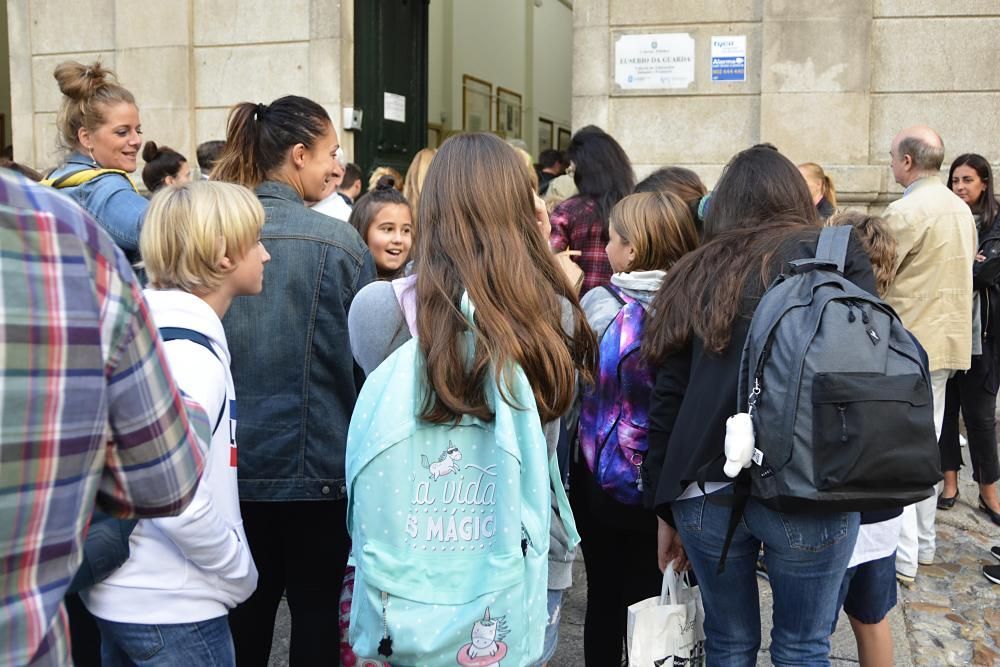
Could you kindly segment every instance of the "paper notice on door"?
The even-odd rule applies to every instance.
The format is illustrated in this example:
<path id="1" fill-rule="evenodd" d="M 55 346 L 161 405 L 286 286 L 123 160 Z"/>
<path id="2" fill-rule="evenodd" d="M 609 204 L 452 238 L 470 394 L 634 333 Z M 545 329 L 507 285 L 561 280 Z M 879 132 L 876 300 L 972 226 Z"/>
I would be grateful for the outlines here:
<path id="1" fill-rule="evenodd" d="M 402 123 L 406 123 L 406 96 L 385 92 L 384 95 L 384 119 Z"/>

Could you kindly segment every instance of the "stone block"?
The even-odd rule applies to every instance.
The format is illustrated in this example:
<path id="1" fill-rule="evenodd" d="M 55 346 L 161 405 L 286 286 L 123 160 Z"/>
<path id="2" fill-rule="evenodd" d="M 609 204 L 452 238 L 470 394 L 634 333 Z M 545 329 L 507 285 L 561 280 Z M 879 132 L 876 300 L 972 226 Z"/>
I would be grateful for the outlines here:
<path id="1" fill-rule="evenodd" d="M 855 201 L 861 196 L 873 199 L 883 189 L 887 168 L 883 166 L 855 165 L 831 164 L 822 164 L 824 171 L 833 181 L 839 199 L 844 198 Z"/>
<path id="2" fill-rule="evenodd" d="M 146 48 L 136 48 L 120 50 L 116 52 L 116 61 L 120 78 L 133 94 L 142 112 L 152 108 L 163 109 L 188 109 L 190 102 L 191 90 L 190 52 L 188 46 L 161 46 Z"/>
<path id="3" fill-rule="evenodd" d="M 309 55 L 309 97 L 320 103 L 335 103 L 339 105 L 341 86 L 341 39 L 314 39 L 310 41 L 308 49 Z"/>
<path id="4" fill-rule="evenodd" d="M 639 96 L 660 95 L 664 96 L 756 94 L 760 92 L 760 76 L 762 59 L 761 24 L 717 24 L 690 24 L 651 28 L 642 33 L 685 33 L 691 35 L 695 44 L 695 79 L 688 87 L 681 89 L 653 90 L 623 90 L 614 82 L 615 44 L 621 35 L 641 33 L 637 29 L 612 30 L 608 46 L 607 81 L 614 96 Z M 746 81 L 740 82 L 711 81 L 711 41 L 713 36 L 745 35 L 747 39 Z M 574 55 L 574 67 L 580 69 L 581 58 L 594 56 L 586 53 Z"/>
<path id="5" fill-rule="evenodd" d="M 610 75 L 612 67 L 610 60 L 613 57 L 609 48 L 610 36 L 606 27 L 578 27 L 573 32 L 572 94 L 581 96 L 609 94 L 610 86 Z"/>
<path id="6" fill-rule="evenodd" d="M 56 166 L 62 161 L 65 153 L 58 144 L 58 133 L 55 113 L 36 113 L 33 117 L 34 166 L 40 170 L 46 170 Z"/>
<path id="7" fill-rule="evenodd" d="M 595 125 L 604 129 L 608 129 L 610 99 L 606 96 L 573 96 L 571 107 L 572 128 L 574 131 L 586 125 Z"/>
<path id="8" fill-rule="evenodd" d="M 183 154 L 189 161 L 192 167 L 196 166 L 195 144 L 192 139 L 192 114 L 189 109 L 144 109 L 141 116 L 144 139 L 154 141 L 159 145 L 166 145 Z M 143 165 L 141 159 L 137 171 L 136 178 L 141 178 L 141 170 Z"/>
<path id="9" fill-rule="evenodd" d="M 32 127 L 31 115 L 34 103 L 33 96 L 33 79 L 29 21 L 29 10 L 27 0 L 7 0 L 7 17 L 10 81 L 10 98 L 12 121 L 12 127 L 17 124 L 16 119 L 19 115 L 28 115 L 27 128 Z M 15 127 L 12 131 L 16 134 L 18 131 Z"/>
<path id="10" fill-rule="evenodd" d="M 232 47 L 207 47 L 195 49 L 196 107 L 228 107 L 241 101 L 249 101 L 269 103 L 279 97 L 290 94 L 309 95 L 308 67 L 309 57 L 309 47 L 307 42 L 270 45 L 252 45 Z"/>
<path id="11" fill-rule="evenodd" d="M 189 19 L 190 15 L 190 2 L 137 2 L 133 0 L 115 0 L 115 46 L 119 49 L 126 48 L 187 45 L 190 41 Z"/>
<path id="12" fill-rule="evenodd" d="M 1000 92 L 981 92 L 963 94 L 943 93 L 873 94 L 871 98 L 870 163 L 889 165 L 888 152 L 893 138 L 900 130 L 918 124 L 927 124 L 938 132 L 945 145 L 945 167 L 958 155 L 965 152 L 976 152 L 995 160 L 1000 154 L 1000 117 L 995 112 L 1000 106 Z"/>
<path id="13" fill-rule="evenodd" d="M 701 0 L 673 0 L 669 1 L 631 0 L 608 0 L 610 24 L 614 26 L 653 26 L 657 24 L 688 23 L 695 17 L 698 22 L 708 23 L 712 22 L 725 23 L 748 22 L 760 21 L 762 14 L 762 3 L 757 0 L 714 0 L 708 3 Z"/>
<path id="14" fill-rule="evenodd" d="M 225 140 L 229 108 L 199 108 L 194 111 L 195 125 L 194 134 L 195 146 L 203 142 L 213 140 Z"/>
<path id="15" fill-rule="evenodd" d="M 342 6 L 354 3 L 342 3 L 338 1 L 324 0 L 310 0 L 309 4 L 310 20 L 310 39 L 338 38 L 342 36 L 342 27 L 343 23 Z"/>
<path id="16" fill-rule="evenodd" d="M 576 0 L 572 3 L 573 9 L 573 23 L 574 27 L 600 26 L 607 26 L 609 23 L 609 0 Z"/>
<path id="17" fill-rule="evenodd" d="M 75 54 L 71 57 L 66 55 L 44 56 L 35 56 L 31 58 L 31 81 L 27 89 L 32 91 L 33 111 L 38 113 L 55 112 L 59 110 L 63 98 L 53 74 L 57 65 L 71 58 L 85 64 L 89 64 L 100 59 L 104 66 L 117 72 L 115 52 L 89 52 Z M 121 82 L 127 89 L 132 90 L 127 80 L 122 77 Z"/>
<path id="18" fill-rule="evenodd" d="M 231 44 L 246 44 L 306 40 L 310 39 L 310 0 L 287 0 L 281 3 L 270 0 L 194 0 L 194 43 L 199 46 Z"/>
<path id="19" fill-rule="evenodd" d="M 633 97 L 611 98 L 607 131 L 617 139 L 633 162 L 641 164 L 726 163 L 733 153 L 757 142 L 761 116 L 756 96 L 685 96 L 681 97 Z"/>
<path id="20" fill-rule="evenodd" d="M 921 16 L 926 17 L 949 16 L 973 16 L 1000 15 L 1000 7 L 995 0 L 966 0 L 962 2 L 942 2 L 938 0 L 873 0 L 873 12 L 875 17 L 914 17 Z"/>
<path id="21" fill-rule="evenodd" d="M 993 44 L 1000 29 L 1000 15 L 990 18 L 951 18 L 935 20 L 901 20 L 889 19 L 875 21 L 872 36 L 872 90 L 880 92 L 945 91 L 988 91 L 1000 89 L 1000 68 L 994 67 L 984 56 L 987 51 L 976 47 L 964 48 L 963 45 Z"/>
<path id="22" fill-rule="evenodd" d="M 58 0 L 30 0 L 30 22 L 31 50 L 33 54 L 68 53 L 109 50 L 114 49 L 114 0 L 81 0 L 69 3 Z"/>
<path id="23" fill-rule="evenodd" d="M 872 6 L 871 0 L 840 0 L 833 2 L 826 0 L 764 0 L 763 15 L 764 19 L 784 19 L 805 20 L 834 17 L 848 17 L 865 20 L 871 18 Z"/>
<path id="24" fill-rule="evenodd" d="M 868 156 L 869 98 L 863 93 L 763 93 L 761 97 L 760 126 L 760 139 L 774 144 L 795 163 L 808 162 L 837 164 L 865 163 Z"/>
<path id="25" fill-rule="evenodd" d="M 855 17 L 837 17 L 824 19 L 767 21 L 763 25 L 763 57 L 761 91 L 766 92 L 797 93 L 816 92 L 857 92 L 869 90 L 869 46 L 871 21 L 859 20 Z"/>
<path id="26" fill-rule="evenodd" d="M 12 136 L 10 140 L 14 151 L 14 160 L 32 166 L 39 164 L 35 157 L 34 134 L 34 116 L 31 112 L 25 113 L 13 112 L 11 119 Z"/>

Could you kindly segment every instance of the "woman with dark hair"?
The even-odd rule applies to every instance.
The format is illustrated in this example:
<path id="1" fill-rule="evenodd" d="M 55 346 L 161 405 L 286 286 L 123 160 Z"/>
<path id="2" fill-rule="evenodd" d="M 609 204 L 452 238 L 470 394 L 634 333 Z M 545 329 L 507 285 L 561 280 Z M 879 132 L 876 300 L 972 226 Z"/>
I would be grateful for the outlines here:
<path id="1" fill-rule="evenodd" d="M 993 331 L 1000 323 L 1000 204 L 996 199 L 990 163 L 982 156 L 977 154 L 963 154 L 956 158 L 950 168 L 948 182 L 953 192 L 969 205 L 976 221 L 979 238 L 979 247 L 973 267 L 973 280 L 980 307 L 981 339 L 973 341 L 973 353 L 970 370 L 957 372 L 947 383 L 944 418 L 940 441 L 944 485 L 937 503 L 938 509 L 947 510 L 954 506 L 958 496 L 958 471 L 963 463 L 959 439 L 959 410 L 966 427 L 974 479 L 979 485 L 979 507 L 995 524 L 1000 525 L 1000 504 L 996 483 L 1000 477 L 997 446 L 995 413 L 997 394 L 1000 387 L 1000 337 Z"/>
<path id="2" fill-rule="evenodd" d="M 347 222 L 356 229 L 369 248 L 374 260 L 379 280 L 392 280 L 403 275 L 409 257 L 413 239 L 413 223 L 412 208 L 406 197 L 395 188 L 393 176 L 385 175 L 378 180 L 374 189 L 361 196 L 355 204 Z"/>
<path id="3" fill-rule="evenodd" d="M 154 193 L 164 186 L 179 185 L 191 181 L 191 170 L 186 158 L 178 152 L 166 146 L 158 146 L 155 142 L 149 141 L 144 146 L 142 156 L 146 164 L 143 169 L 142 174 L 143 181 L 150 193 Z"/>
<path id="4" fill-rule="evenodd" d="M 338 604 L 349 547 L 344 462 L 347 429 L 357 396 L 355 369 L 347 336 L 347 311 L 355 294 L 376 276 L 371 254 L 355 230 L 305 206 L 304 200 L 318 201 L 329 182 L 340 170 L 335 156 L 340 143 L 327 112 L 319 104 L 299 96 L 285 96 L 269 104 L 240 103 L 230 112 L 225 150 L 213 170 L 212 178 L 255 188 L 266 214 L 261 239 L 272 256 L 264 292 L 252 299 L 235 299 L 223 322 L 232 357 L 235 389 L 239 396 L 239 494 L 245 533 L 260 576 L 255 594 L 231 612 L 230 619 L 238 664 L 263 667 L 268 664 L 276 611 L 283 594 L 287 596 L 292 622 L 290 665 L 327 664 L 339 651 Z"/>
<path id="5" fill-rule="evenodd" d="M 722 470 L 726 422 L 736 409 L 741 353 L 755 305 L 771 280 L 791 260 L 814 256 L 820 231 L 818 218 L 807 188 L 793 163 L 774 150 L 754 147 L 737 154 L 727 166 L 715 190 L 704 228 L 704 245 L 682 257 L 668 273 L 652 305 L 643 340 L 643 350 L 657 368 L 649 411 L 649 450 L 643 467 L 646 501 L 660 517 L 659 551 L 661 568 L 678 534 L 699 582 L 705 606 L 706 651 L 709 665 L 754 664 L 760 643 L 760 612 L 755 565 L 762 544 L 774 595 L 772 654 L 775 664 L 828 664 L 830 629 L 837 611 L 839 589 L 854 547 L 859 525 L 858 513 L 789 514 L 773 510 L 751 497 L 733 536 L 723 573 L 717 572 L 730 519 L 731 480 Z M 871 264 L 852 231 L 844 274 L 865 290 L 876 291 Z"/>
<path id="6" fill-rule="evenodd" d="M 605 247 L 609 240 L 608 222 L 611 210 L 617 202 L 632 192 L 635 180 L 631 164 L 623 149 L 612 137 L 596 126 L 586 126 L 577 132 L 572 138 L 566 154 L 573 168 L 574 178 L 579 194 L 563 202 L 552 211 L 551 219 L 552 231 L 549 245 L 557 252 L 569 249 L 582 253 L 575 260 L 585 274 L 580 296 L 594 287 L 607 283 L 613 272 L 605 252 Z"/>

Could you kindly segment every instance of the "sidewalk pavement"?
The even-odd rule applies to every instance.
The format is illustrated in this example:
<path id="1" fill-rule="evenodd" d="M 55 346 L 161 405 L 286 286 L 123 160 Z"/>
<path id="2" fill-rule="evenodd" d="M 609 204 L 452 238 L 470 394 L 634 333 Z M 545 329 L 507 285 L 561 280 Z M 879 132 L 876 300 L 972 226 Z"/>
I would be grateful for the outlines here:
<path id="1" fill-rule="evenodd" d="M 996 563 L 989 552 L 991 546 L 1000 545 L 1000 530 L 977 507 L 977 488 L 963 468 L 959 500 L 954 508 L 937 514 L 937 552 L 934 566 L 921 566 L 914 587 L 899 589 L 899 602 L 889 616 L 895 646 L 894 663 L 901 667 L 985 666 L 1000 665 L 1000 585 L 993 584 L 982 576 L 981 565 Z M 565 595 L 558 650 L 548 667 L 582 667 L 586 580 L 582 561 L 578 560 L 574 569 L 574 587 Z M 842 613 L 836 631 L 831 640 L 831 664 L 835 667 L 858 665 L 856 645 L 847 619 Z M 287 608 L 283 603 L 277 619 L 270 667 L 284 667 L 287 663 L 289 624 Z M 771 596 L 767 583 L 759 578 L 761 587 L 762 645 L 758 665 L 771 667 L 768 649 L 770 642 Z"/>

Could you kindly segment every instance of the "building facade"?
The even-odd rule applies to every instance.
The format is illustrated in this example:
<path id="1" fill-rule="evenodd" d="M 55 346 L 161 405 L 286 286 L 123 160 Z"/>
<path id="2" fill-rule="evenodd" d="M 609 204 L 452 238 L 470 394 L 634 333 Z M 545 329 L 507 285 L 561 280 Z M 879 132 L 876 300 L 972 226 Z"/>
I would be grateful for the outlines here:
<path id="1" fill-rule="evenodd" d="M 961 152 L 974 151 L 1000 162 L 1000 69 L 994 63 L 1000 26 L 1000 1 L 972 0 L 959 4 L 928 0 L 572 0 L 419 0 L 429 4 L 429 92 L 426 97 L 428 129 L 442 136 L 461 129 L 462 75 L 490 66 L 495 84 L 522 85 L 522 135 L 531 150 L 538 149 L 539 118 L 550 117 L 555 126 L 597 124 L 618 138 L 642 175 L 663 164 L 692 166 L 711 185 L 732 153 L 757 142 L 771 142 L 795 162 L 818 161 L 834 178 L 842 204 L 879 207 L 899 193 L 887 169 L 889 144 L 897 129 L 924 122 L 941 132 L 946 148 L 946 164 Z M 56 64 L 71 57 L 83 61 L 101 57 L 137 96 L 147 137 L 191 155 L 199 142 L 224 136 L 227 108 L 241 100 L 269 101 L 288 92 L 308 96 L 325 105 L 340 130 L 344 108 L 355 105 L 355 2 L 382 2 L 389 11 L 398 0 L 187 0 L 171 3 L 142 3 L 131 0 L 6 0 L 10 58 L 10 107 L 16 159 L 41 168 L 57 163 L 55 119 L 61 97 L 51 73 Z M 663 86 L 635 87 L 624 80 L 630 43 L 659 34 L 690 45 L 691 79 Z M 742 77 L 714 76 L 712 38 L 746 38 Z M 571 39 L 534 34 L 509 40 L 468 38 L 474 30 L 497 25 L 510 15 L 514 31 L 566 22 Z M 489 20 L 477 21 L 477 4 L 489 3 Z M 349 156 L 353 147 L 352 132 L 340 132 Z M 505 43 L 518 44 L 518 54 L 496 52 Z M 496 70 L 509 59 L 512 75 Z M 562 6 L 563 20 L 551 6 Z"/>

